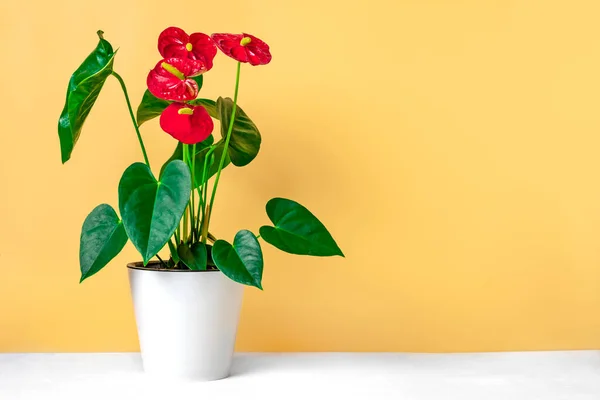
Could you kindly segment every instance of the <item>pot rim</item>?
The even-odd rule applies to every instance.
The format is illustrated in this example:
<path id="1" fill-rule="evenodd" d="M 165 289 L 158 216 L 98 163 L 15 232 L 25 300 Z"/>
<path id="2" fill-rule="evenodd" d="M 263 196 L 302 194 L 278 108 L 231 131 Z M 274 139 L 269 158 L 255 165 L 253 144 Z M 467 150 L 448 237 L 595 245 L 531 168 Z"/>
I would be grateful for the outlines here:
<path id="1" fill-rule="evenodd" d="M 149 266 L 154 265 L 158 265 L 161 263 L 158 261 L 150 261 L 146 267 L 143 266 L 143 262 L 132 262 L 127 264 L 127 268 L 129 269 L 145 271 L 163 272 L 170 273 L 195 273 L 199 272 L 203 273 L 212 272 L 222 272 L 218 269 L 202 270 L 167 269 L 163 268 L 153 268 Z"/>

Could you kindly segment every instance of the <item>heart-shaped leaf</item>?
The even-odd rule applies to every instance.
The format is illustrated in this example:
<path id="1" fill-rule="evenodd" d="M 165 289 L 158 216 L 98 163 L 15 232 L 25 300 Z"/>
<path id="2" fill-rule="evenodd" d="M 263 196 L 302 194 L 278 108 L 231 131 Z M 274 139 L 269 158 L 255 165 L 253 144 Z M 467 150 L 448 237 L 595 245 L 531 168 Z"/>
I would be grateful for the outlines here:
<path id="1" fill-rule="evenodd" d="M 179 223 L 188 203 L 191 191 L 191 180 L 189 168 L 181 160 L 174 160 L 167 165 L 159 181 L 157 181 L 147 165 L 142 163 L 135 163 L 126 169 L 119 183 L 119 206 L 125 229 L 129 238 L 141 254 L 145 264 L 162 249 L 172 236 Z"/>
<path id="2" fill-rule="evenodd" d="M 251 232 L 247 230 L 241 230 L 236 235 L 234 239 L 233 245 L 223 240 L 217 240 L 212 247 L 212 259 L 219 269 L 229 278 L 239 283 L 256 287 L 262 290 L 263 257 L 260 245 L 255 235 Z"/>
<path id="3" fill-rule="evenodd" d="M 105 266 L 122 250 L 128 239 L 122 222 L 117 215 L 114 209 L 109 204 L 101 204 L 94 209 L 86 218 L 83 224 L 80 239 L 80 252 L 79 256 L 80 262 L 81 277 L 80 282 L 100 271 Z"/>
<path id="4" fill-rule="evenodd" d="M 100 92 L 106 80 L 112 73 L 115 52 L 109 42 L 103 39 L 102 32 L 98 30 L 99 42 L 95 50 L 90 54 L 73 74 L 70 79 L 67 92 L 65 105 L 59 119 L 58 130 L 61 148 L 61 156 L 63 164 L 69 160 L 74 147 L 79 138 L 82 127 Z"/>
<path id="5" fill-rule="evenodd" d="M 235 120 L 228 148 L 228 154 L 232 163 L 236 166 L 244 166 L 250 163 L 257 155 L 260 149 L 261 141 L 261 136 L 256 126 L 241 108 L 237 104 L 235 116 Z M 233 110 L 233 101 L 229 98 L 223 98 L 219 97 L 217 101 L 217 113 L 221 122 L 221 134 L 224 140 L 226 138 L 231 119 L 231 115 Z"/>
<path id="6" fill-rule="evenodd" d="M 148 90 L 146 90 L 138 107 L 136 115 L 136 119 L 139 126 L 148 121 L 161 115 L 165 108 L 173 102 L 161 99 L 160 99 L 155 96 Z M 211 112 L 209 108 L 212 102 L 212 108 L 215 109 L 215 102 L 207 99 L 197 99 L 189 104 L 198 105 L 203 105 L 208 110 L 210 115 L 216 118 L 216 111 Z M 197 82 L 199 89 L 201 89 L 203 84 L 203 74 L 192 78 Z"/>
<path id="7" fill-rule="evenodd" d="M 181 243 L 178 248 L 178 252 L 180 260 L 191 270 L 207 270 L 207 251 L 205 243 L 195 243 L 190 246 L 184 243 Z"/>
<path id="8" fill-rule="evenodd" d="M 261 226 L 260 231 L 261 238 L 281 250 L 292 254 L 320 256 L 332 256 L 337 255 L 344 256 L 342 252 L 331 235 L 320 221 L 308 210 L 297 202 L 288 199 L 278 198 L 273 198 L 266 205 L 267 214 L 275 226 Z"/>

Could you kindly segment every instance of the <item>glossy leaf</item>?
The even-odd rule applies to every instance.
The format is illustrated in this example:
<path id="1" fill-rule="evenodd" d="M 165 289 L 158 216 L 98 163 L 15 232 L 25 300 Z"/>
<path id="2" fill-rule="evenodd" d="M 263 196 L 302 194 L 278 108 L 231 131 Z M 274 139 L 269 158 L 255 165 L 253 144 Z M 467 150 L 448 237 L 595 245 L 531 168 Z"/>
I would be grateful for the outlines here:
<path id="1" fill-rule="evenodd" d="M 158 182 L 146 164 L 140 163 L 134 163 L 125 171 L 119 184 L 119 206 L 126 232 L 132 242 L 141 254 L 145 264 L 162 249 L 172 236 L 179 223 L 188 203 L 191 191 L 191 180 L 189 168 L 182 161 L 174 160 L 167 165 L 163 174 Z"/>
<path id="2" fill-rule="evenodd" d="M 205 243 L 195 243 L 190 246 L 187 244 L 183 243 L 178 246 L 178 252 L 180 260 L 191 270 L 207 270 L 207 251 Z"/>
<path id="3" fill-rule="evenodd" d="M 228 149 L 228 154 L 232 163 L 236 166 L 244 166 L 250 163 L 257 155 L 260 149 L 261 141 L 261 136 L 256 126 L 238 105 L 236 109 L 235 120 L 233 129 Z M 228 130 L 230 124 L 233 107 L 233 101 L 229 98 L 223 98 L 219 97 L 217 101 L 217 113 L 221 122 L 221 134 L 225 141 Z"/>
<path id="4" fill-rule="evenodd" d="M 100 271 L 105 266 L 122 250 L 128 239 L 122 222 L 117 215 L 114 209 L 109 204 L 101 204 L 94 209 L 86 218 L 83 224 L 80 240 L 80 252 L 79 256 L 80 262 L 81 277 L 80 282 Z"/>
<path id="5" fill-rule="evenodd" d="M 219 117 L 217 113 L 216 102 L 212 100 L 200 98 L 190 101 L 189 104 L 194 105 L 201 105 L 205 107 L 209 114 L 212 118 L 219 119 Z"/>
<path id="6" fill-rule="evenodd" d="M 73 149 L 80 136 L 83 125 L 97 98 L 106 80 L 113 70 L 114 52 L 109 42 L 103 39 L 102 32 L 98 31 L 100 39 L 96 49 L 90 54 L 73 74 L 70 79 L 68 86 L 65 104 L 59 119 L 58 130 L 61 148 L 61 156 L 63 164 L 70 159 Z"/>
<path id="7" fill-rule="evenodd" d="M 260 245 L 255 235 L 251 232 L 247 230 L 241 230 L 236 235 L 234 239 L 233 245 L 223 240 L 217 240 L 212 247 L 212 259 L 219 269 L 229 278 L 239 283 L 256 287 L 262 290 L 263 257 Z"/>
<path id="8" fill-rule="evenodd" d="M 138 107 L 136 115 L 136 119 L 139 126 L 148 121 L 161 115 L 163 111 L 168 105 L 173 102 L 161 99 L 160 99 L 155 96 L 148 90 L 146 90 Z M 203 82 L 203 74 L 195 77 L 191 78 L 197 82 L 199 90 L 202 88 Z M 197 99 L 193 102 L 199 102 L 195 105 L 204 104 L 198 100 L 212 101 L 205 99 Z M 214 117 L 210 110 L 207 107 L 207 110 L 212 117 Z"/>
<path id="9" fill-rule="evenodd" d="M 323 224 L 307 209 L 295 201 L 281 198 L 273 198 L 267 203 L 266 208 L 267 213 L 274 226 L 261 226 L 260 231 L 261 238 L 281 250 L 292 254 L 320 256 L 332 256 L 336 255 L 345 256 Z"/>
<path id="10" fill-rule="evenodd" d="M 166 100 L 160 99 L 154 96 L 150 91 L 146 90 L 142 98 L 140 105 L 138 106 L 136 118 L 137 120 L 138 126 L 140 126 L 144 123 L 154 118 L 159 117 L 164 110 L 171 102 Z"/>

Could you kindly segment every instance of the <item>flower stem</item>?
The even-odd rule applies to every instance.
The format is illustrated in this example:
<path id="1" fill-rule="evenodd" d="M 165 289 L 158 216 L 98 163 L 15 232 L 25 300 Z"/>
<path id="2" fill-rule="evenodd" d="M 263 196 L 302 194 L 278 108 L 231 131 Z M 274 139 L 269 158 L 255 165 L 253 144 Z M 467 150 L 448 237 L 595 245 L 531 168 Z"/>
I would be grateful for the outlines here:
<path id="1" fill-rule="evenodd" d="M 136 121 L 131 105 L 126 86 L 121 76 L 116 72 L 112 70 L 112 75 L 119 81 L 125 97 L 129 112 L 132 121 L 137 134 L 138 139 L 144 158 L 146 165 L 150 168 L 149 162 L 144 143 L 139 130 L 139 127 Z"/>
<path id="2" fill-rule="evenodd" d="M 192 161 L 190 153 L 191 146 L 187 144 L 183 144 L 183 161 L 187 164 L 190 169 L 192 186 L 191 194 L 191 198 L 188 203 L 189 214 L 191 231 L 190 232 L 190 238 L 193 243 L 194 240 L 194 206 L 195 204 L 194 191 L 193 187 L 195 182 L 194 179 L 194 171 L 192 165 Z"/>
<path id="3" fill-rule="evenodd" d="M 189 205 L 189 200 L 188 198 L 188 203 L 184 212 L 183 217 L 183 241 L 185 242 L 187 238 L 188 217 Z M 188 145 L 186 144 L 182 144 L 182 160 L 189 168 L 189 155 L 188 150 L 189 152 Z"/>
<path id="4" fill-rule="evenodd" d="M 222 152 L 211 195 L 210 203 L 207 207 L 206 220 L 204 221 L 203 234 L 207 234 L 215 197 L 220 178 L 221 172 L 228 152 L 228 148 L 235 120 L 235 116 L 237 107 L 237 102 L 239 86 L 241 66 L 241 62 L 238 62 L 237 66 L 236 79 L 232 112 L 224 147 Z"/>
<path id="5" fill-rule="evenodd" d="M 194 215 L 195 201 L 195 189 L 196 185 L 195 172 L 196 150 L 196 144 L 193 144 L 191 148 L 191 164 L 190 162 L 192 184 L 191 199 L 191 205 L 190 209 L 191 213 L 191 221 L 192 239 L 192 243 L 198 236 L 195 228 L 196 224 L 195 218 L 198 218 L 198 216 Z"/>
<path id="6" fill-rule="evenodd" d="M 200 234 L 202 242 L 206 244 L 207 235 L 204 233 L 204 229 L 206 220 L 206 216 L 205 207 L 207 210 L 208 192 L 208 178 L 209 170 L 212 166 L 212 162 L 209 161 L 213 158 L 213 154 L 217 147 L 216 145 L 212 145 L 207 152 L 205 156 L 204 161 L 202 179 L 203 183 L 202 188 L 201 202 L 200 200 L 199 209 L 201 206 L 202 220 L 202 226 L 198 225 L 197 230 Z M 200 214 L 200 209 L 197 213 Z M 202 227 L 202 233 L 200 230 Z"/>

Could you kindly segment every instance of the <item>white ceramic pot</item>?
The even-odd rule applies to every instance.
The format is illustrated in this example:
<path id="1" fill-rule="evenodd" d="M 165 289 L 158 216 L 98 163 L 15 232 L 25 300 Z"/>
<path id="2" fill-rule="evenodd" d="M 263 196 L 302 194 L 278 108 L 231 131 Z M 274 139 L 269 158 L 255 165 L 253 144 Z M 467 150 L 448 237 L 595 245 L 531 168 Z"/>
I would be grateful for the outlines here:
<path id="1" fill-rule="evenodd" d="M 148 373 L 168 377 L 207 381 L 225 378 L 229 375 L 243 293 L 243 286 L 229 279 L 219 271 L 201 271 L 167 270 L 140 268 L 140 263 L 128 264 L 129 277 L 144 370 Z"/>

